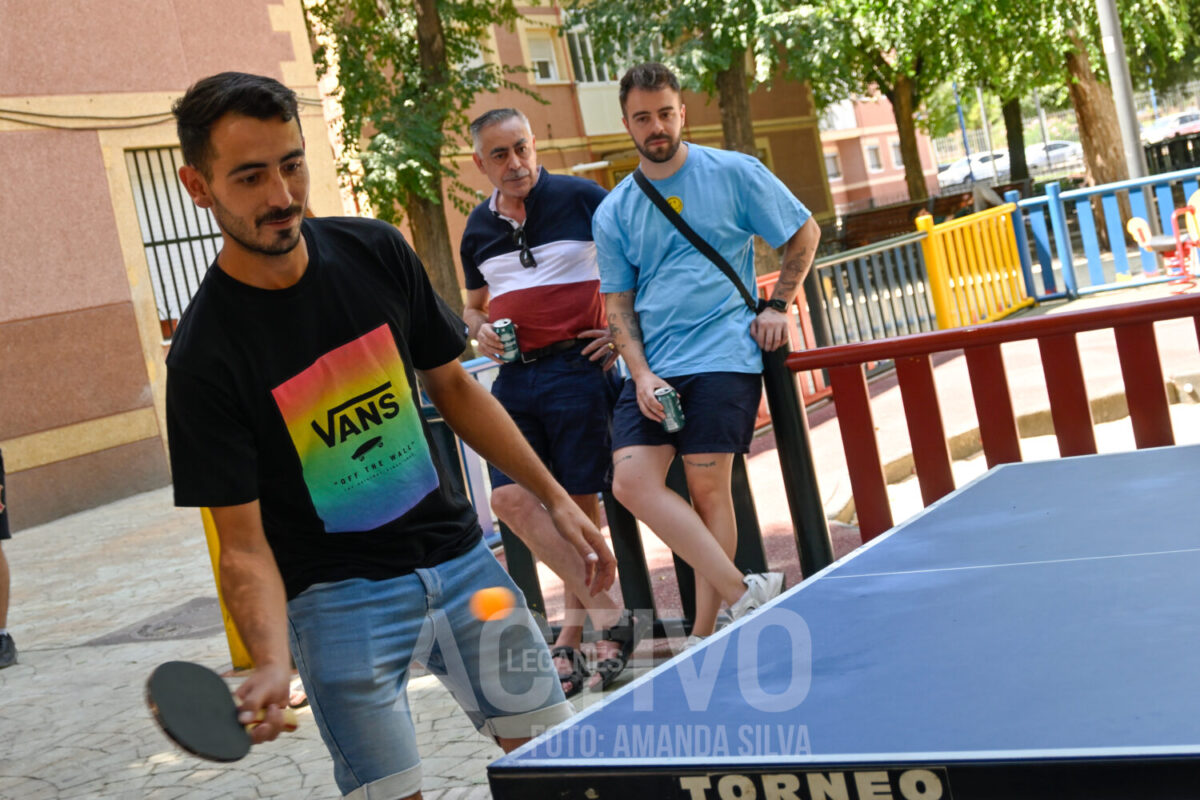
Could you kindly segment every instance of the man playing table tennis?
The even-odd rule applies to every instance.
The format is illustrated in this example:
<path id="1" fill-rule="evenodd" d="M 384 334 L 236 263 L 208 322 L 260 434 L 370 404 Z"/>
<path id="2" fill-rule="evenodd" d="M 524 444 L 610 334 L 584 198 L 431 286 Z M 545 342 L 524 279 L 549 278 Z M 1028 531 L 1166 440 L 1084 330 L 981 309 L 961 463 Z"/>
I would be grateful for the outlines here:
<path id="1" fill-rule="evenodd" d="M 211 507 L 220 538 L 220 580 L 224 598 L 255 662 L 255 671 L 238 690 L 243 722 L 265 707 L 266 719 L 251 734 L 256 743 L 278 736 L 289 689 L 288 640 L 343 794 L 361 798 L 419 796 L 420 759 L 404 693 L 410 666 L 417 659 L 445 682 L 474 723 L 507 750 L 571 714 L 543 641 L 524 607 L 490 629 L 469 612 L 472 593 L 495 584 L 516 588 L 487 549 L 472 506 L 449 480 L 419 410 L 417 377 L 441 414 L 465 441 L 540 498 L 561 533 L 587 563 L 597 589 L 611 584 L 616 566 L 594 525 L 548 473 L 504 410 L 455 361 L 465 344 L 465 326 L 434 293 L 416 255 L 392 225 L 359 218 L 303 219 L 309 182 L 295 93 L 270 78 L 225 72 L 196 83 L 174 107 L 185 162 L 179 176 L 197 206 L 212 210 L 222 233 L 223 247 L 183 316 L 168 357 L 168 427 L 177 505 Z"/>

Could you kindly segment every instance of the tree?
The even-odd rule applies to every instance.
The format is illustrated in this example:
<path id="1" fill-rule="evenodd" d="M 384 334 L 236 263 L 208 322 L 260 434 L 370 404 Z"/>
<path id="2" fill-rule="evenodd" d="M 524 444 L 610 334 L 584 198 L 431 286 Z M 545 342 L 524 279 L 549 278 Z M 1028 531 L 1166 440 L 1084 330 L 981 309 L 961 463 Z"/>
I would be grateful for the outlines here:
<path id="1" fill-rule="evenodd" d="M 779 0 L 757 0 L 740 4 L 715 0 L 570 0 L 571 22 L 586 24 L 597 58 L 615 65 L 660 59 L 674 67 L 684 87 L 717 97 L 721 115 L 725 149 L 756 154 L 749 102 L 752 87 L 770 82 L 783 55 L 773 40 L 774 30 L 762 22 Z"/>
<path id="2" fill-rule="evenodd" d="M 1111 89 L 1106 80 L 1106 63 L 1101 48 L 1095 0 L 978 0 L 970 14 L 960 18 L 959 47 L 951 55 L 955 76 L 966 85 L 982 85 L 1002 98 L 1014 177 L 1021 178 L 1023 157 L 1019 98 L 1032 86 L 1060 85 L 1066 88 L 1074 111 L 1085 155 L 1086 180 L 1090 184 L 1108 183 L 1128 177 Z M 1170 75 L 1171 65 L 1185 53 L 1187 42 L 1196 40 L 1187 15 L 1198 16 L 1183 0 L 1123 0 L 1118 4 L 1129 64 L 1135 81 L 1147 75 Z"/>
<path id="3" fill-rule="evenodd" d="M 1020 99 L 1031 87 L 1061 80 L 1061 65 L 1059 60 L 1024 44 L 1028 37 L 1027 28 L 1040 12 L 1037 0 L 982 0 L 973 9 L 973 13 L 960 20 L 959 48 L 951 57 L 955 77 L 965 86 L 982 86 L 986 92 L 1000 97 L 1005 128 L 1011 179 L 1022 182 L 1029 177 L 1025 154 L 1024 131 Z"/>
<path id="4" fill-rule="evenodd" d="M 784 49 L 794 56 L 788 60 L 789 76 L 809 81 L 820 108 L 853 96 L 867 96 L 877 90 L 890 100 L 898 132 L 910 199 L 921 200 L 928 196 L 916 138 L 915 115 L 922 102 L 949 77 L 949 66 L 943 55 L 959 46 L 956 21 L 970 12 L 974 2 L 941 3 L 936 0 L 831 0 L 819 4 L 801 5 L 771 16 L 771 22 Z"/>
<path id="5" fill-rule="evenodd" d="M 378 218 L 396 224 L 407 214 L 414 245 L 438 294 L 460 314 L 463 306 L 445 214 L 443 181 L 450 180 L 452 201 L 465 212 L 469 207 L 469 191 L 442 157 L 448 150 L 469 147 L 466 112 L 478 94 L 506 87 L 530 93 L 505 77 L 511 69 L 483 62 L 481 42 L 493 24 L 511 26 L 519 16 L 512 0 L 323 0 L 306 8 L 317 45 L 314 54 L 319 74 L 335 73 L 339 81 L 335 93 L 344 113 L 340 132 L 344 150 L 339 166 L 354 190 L 366 194 Z"/>

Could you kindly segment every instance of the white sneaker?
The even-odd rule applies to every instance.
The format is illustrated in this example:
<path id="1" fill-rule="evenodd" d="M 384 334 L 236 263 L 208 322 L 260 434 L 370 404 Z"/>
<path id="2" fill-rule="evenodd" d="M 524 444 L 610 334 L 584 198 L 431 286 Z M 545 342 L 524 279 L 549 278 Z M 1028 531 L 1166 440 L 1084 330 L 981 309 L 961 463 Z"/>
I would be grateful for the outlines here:
<path id="1" fill-rule="evenodd" d="M 707 637 L 695 635 L 689 635 L 684 645 L 683 650 L 687 650 L 704 642 Z"/>
<path id="2" fill-rule="evenodd" d="M 747 589 L 740 599 L 730 607 L 729 612 L 732 619 L 736 620 L 757 609 L 782 593 L 785 582 L 785 576 L 781 573 L 770 572 L 764 573 L 747 575 L 743 580 Z"/>

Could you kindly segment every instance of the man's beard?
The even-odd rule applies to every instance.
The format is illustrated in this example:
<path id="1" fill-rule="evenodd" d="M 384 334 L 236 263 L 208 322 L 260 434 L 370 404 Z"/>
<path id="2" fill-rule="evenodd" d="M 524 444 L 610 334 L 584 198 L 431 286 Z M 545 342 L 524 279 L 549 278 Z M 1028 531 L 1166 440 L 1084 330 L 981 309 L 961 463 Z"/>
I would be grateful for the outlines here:
<path id="1" fill-rule="evenodd" d="M 645 144 L 641 143 L 635 141 L 635 148 L 648 160 L 655 163 L 663 163 L 671 160 L 677 152 L 681 144 L 681 137 L 673 139 L 669 137 L 663 136 L 653 138 L 656 144 L 665 142 L 669 142 L 669 146 L 661 154 L 657 154 L 650 150 L 649 141 Z"/>
<path id="2" fill-rule="evenodd" d="M 289 231 L 276 231 L 276 240 L 265 244 L 252 238 L 262 224 L 294 216 L 303 216 L 303 205 L 294 205 L 288 209 L 271 212 L 256 219 L 253 230 L 249 230 L 240 218 L 230 212 L 214 198 L 213 203 L 214 216 L 221 230 L 246 250 L 260 254 L 271 256 L 288 254 L 297 246 L 302 235 L 298 226 L 293 234 Z"/>

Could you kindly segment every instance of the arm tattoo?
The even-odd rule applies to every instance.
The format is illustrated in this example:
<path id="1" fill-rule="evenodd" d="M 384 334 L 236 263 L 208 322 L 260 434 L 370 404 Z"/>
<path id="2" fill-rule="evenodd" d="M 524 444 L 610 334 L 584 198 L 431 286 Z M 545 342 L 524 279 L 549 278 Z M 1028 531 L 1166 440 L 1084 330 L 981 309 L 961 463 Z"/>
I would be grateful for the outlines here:
<path id="1" fill-rule="evenodd" d="M 800 246 L 797 252 L 788 257 L 782 266 L 772 296 L 777 298 L 788 299 L 792 298 L 799 289 L 803 277 L 811 260 L 811 254 L 807 246 Z"/>
<path id="2" fill-rule="evenodd" d="M 633 343 L 642 345 L 642 336 L 636 311 L 622 311 L 608 312 L 607 317 L 609 330 L 617 344 L 618 349 L 625 349 L 625 345 L 619 340 L 619 334 L 626 334 Z M 631 290 L 626 292 L 615 293 L 615 295 L 627 299 L 632 303 L 635 292 Z"/>

